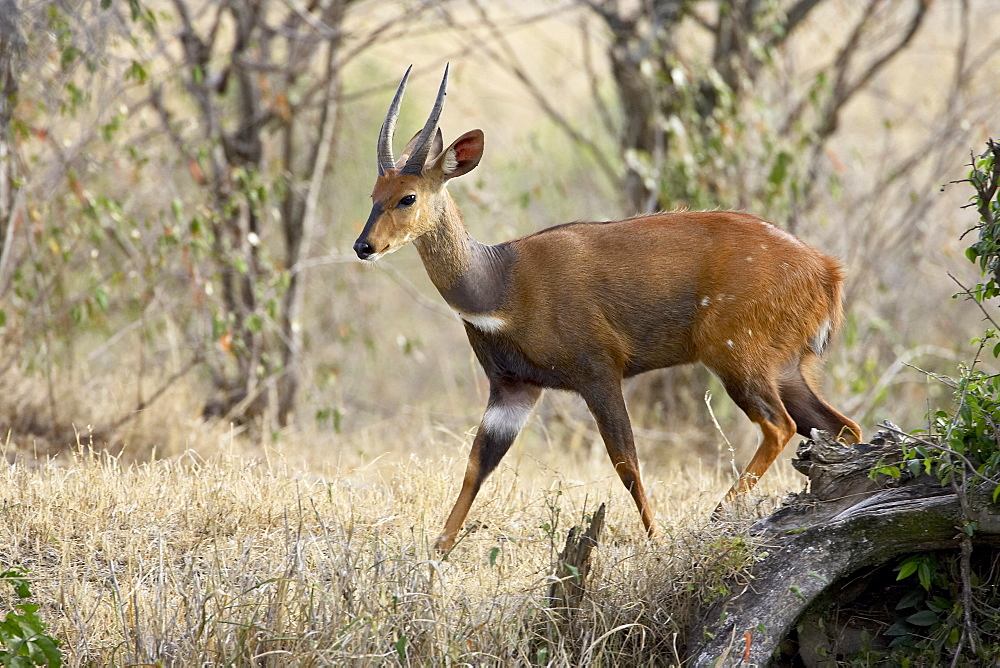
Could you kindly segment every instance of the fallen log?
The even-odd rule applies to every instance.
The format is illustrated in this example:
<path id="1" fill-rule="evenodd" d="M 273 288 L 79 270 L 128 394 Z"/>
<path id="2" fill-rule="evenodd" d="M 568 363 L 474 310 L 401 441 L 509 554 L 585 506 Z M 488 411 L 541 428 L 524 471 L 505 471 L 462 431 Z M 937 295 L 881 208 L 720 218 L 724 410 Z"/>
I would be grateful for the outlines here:
<path id="1" fill-rule="evenodd" d="M 831 595 L 846 579 L 866 568 L 885 564 L 904 555 L 937 550 L 960 550 L 963 535 L 977 548 L 1000 549 L 1000 511 L 991 501 L 992 487 L 984 484 L 967 490 L 967 512 L 955 491 L 930 475 L 911 476 L 904 466 L 899 479 L 880 475 L 876 481 L 869 476 L 874 468 L 901 462 L 902 452 L 897 430 L 881 431 L 871 442 L 848 447 L 819 436 L 802 444 L 792 465 L 809 478 L 808 490 L 789 499 L 781 509 L 754 525 L 750 531 L 768 555 L 753 566 L 750 579 L 732 595 L 713 605 L 690 632 L 689 666 L 767 665 L 803 615 L 821 595 Z M 960 530 L 969 520 L 979 523 L 972 538 Z"/>

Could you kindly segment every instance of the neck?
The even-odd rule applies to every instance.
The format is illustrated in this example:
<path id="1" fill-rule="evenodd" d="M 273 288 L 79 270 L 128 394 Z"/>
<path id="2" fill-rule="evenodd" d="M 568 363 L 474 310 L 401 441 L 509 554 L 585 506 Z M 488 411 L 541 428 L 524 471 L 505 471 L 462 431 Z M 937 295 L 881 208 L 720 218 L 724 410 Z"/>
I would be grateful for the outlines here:
<path id="1" fill-rule="evenodd" d="M 442 195 L 442 204 L 433 214 L 438 218 L 433 230 L 413 240 L 430 279 L 451 307 L 464 314 L 480 314 L 495 310 L 504 299 L 511 252 L 505 245 L 493 246 L 481 244 L 468 234 L 462 216 L 455 204 L 446 191 Z"/>

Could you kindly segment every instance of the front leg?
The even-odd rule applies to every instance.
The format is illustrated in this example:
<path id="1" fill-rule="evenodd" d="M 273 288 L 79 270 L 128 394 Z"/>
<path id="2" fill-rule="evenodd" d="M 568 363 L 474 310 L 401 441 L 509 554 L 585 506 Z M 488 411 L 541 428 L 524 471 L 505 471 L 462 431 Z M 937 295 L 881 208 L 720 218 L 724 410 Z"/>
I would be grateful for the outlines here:
<path id="1" fill-rule="evenodd" d="M 453 546 L 473 502 L 484 480 L 497 466 L 523 427 L 533 406 L 542 392 L 540 387 L 523 383 L 504 381 L 491 381 L 489 401 L 470 452 L 466 472 L 458 498 L 435 545 L 438 552 L 445 552 Z"/>

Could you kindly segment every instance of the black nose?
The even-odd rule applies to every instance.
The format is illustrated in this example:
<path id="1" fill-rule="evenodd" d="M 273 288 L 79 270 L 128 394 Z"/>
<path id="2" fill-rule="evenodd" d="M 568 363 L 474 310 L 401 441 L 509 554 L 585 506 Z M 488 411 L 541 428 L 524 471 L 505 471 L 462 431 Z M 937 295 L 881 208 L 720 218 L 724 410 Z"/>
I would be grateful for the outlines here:
<path id="1" fill-rule="evenodd" d="M 374 247 L 368 242 L 359 240 L 354 244 L 353 248 L 359 258 L 363 260 L 366 259 L 375 253 Z"/>

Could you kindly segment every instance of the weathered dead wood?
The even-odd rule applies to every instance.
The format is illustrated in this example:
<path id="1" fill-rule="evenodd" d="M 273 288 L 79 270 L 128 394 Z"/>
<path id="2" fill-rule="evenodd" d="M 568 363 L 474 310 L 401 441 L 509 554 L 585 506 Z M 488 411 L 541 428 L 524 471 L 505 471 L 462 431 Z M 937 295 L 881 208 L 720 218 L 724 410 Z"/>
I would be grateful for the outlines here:
<path id="1" fill-rule="evenodd" d="M 559 558 L 554 580 L 549 588 L 550 607 L 567 615 L 573 610 L 578 609 L 585 593 L 585 585 L 590 568 L 590 559 L 593 548 L 597 546 L 599 537 L 604 525 L 605 507 L 603 502 L 595 513 L 587 529 L 581 533 L 579 526 L 574 526 L 570 531 L 564 548 Z"/>
<path id="2" fill-rule="evenodd" d="M 558 558 L 553 579 L 548 590 L 549 612 L 538 625 L 532 655 L 537 656 L 561 637 L 571 636 L 586 590 L 586 585 L 592 551 L 598 544 L 598 540 L 604 524 L 605 512 L 605 504 L 602 503 L 591 519 L 586 529 L 582 531 L 579 525 L 573 527 L 568 534 L 565 545 Z"/>
<path id="3" fill-rule="evenodd" d="M 900 555 L 938 549 L 959 549 L 959 528 L 965 522 L 957 495 L 930 476 L 912 477 L 905 473 L 900 479 L 871 480 L 868 473 L 880 462 L 887 464 L 901 459 L 900 443 L 891 432 L 880 432 L 871 442 L 848 448 L 824 438 L 804 442 L 793 465 L 810 479 L 809 491 L 792 497 L 783 508 L 753 526 L 750 532 L 761 540 L 768 555 L 753 567 L 751 580 L 740 591 L 712 607 L 691 634 L 690 666 L 766 665 L 802 613 L 828 587 L 859 569 L 884 563 Z M 1000 548 L 1000 511 L 990 503 L 991 490 L 981 487 L 969 490 L 970 519 L 979 522 L 975 543 Z"/>

